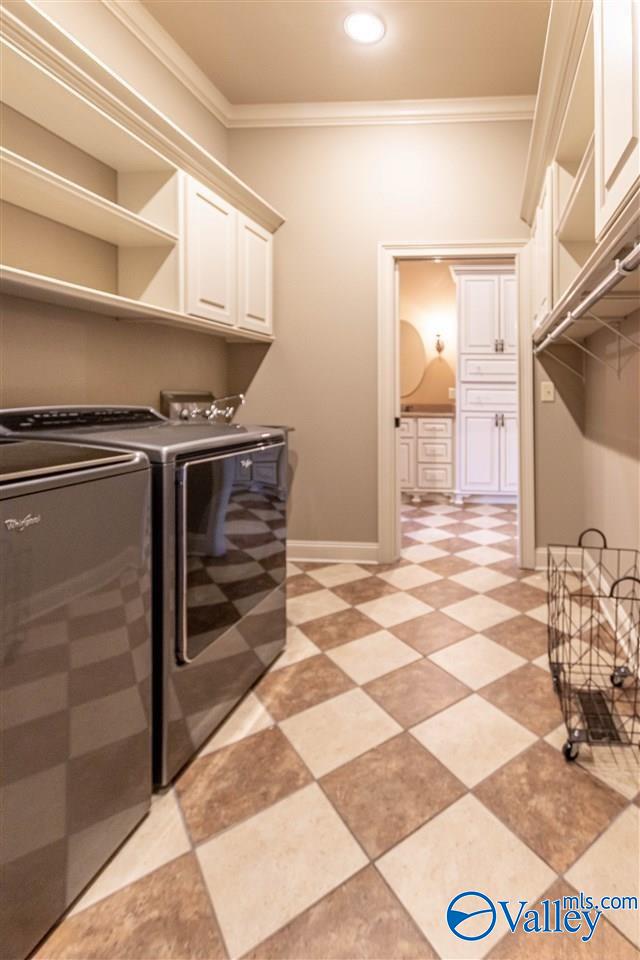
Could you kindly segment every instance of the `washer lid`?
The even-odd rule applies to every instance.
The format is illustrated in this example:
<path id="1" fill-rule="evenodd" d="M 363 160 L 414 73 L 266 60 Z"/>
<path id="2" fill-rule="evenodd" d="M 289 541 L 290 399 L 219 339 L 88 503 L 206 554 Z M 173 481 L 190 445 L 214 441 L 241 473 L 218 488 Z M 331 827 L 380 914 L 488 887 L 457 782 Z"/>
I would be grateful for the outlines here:
<path id="1" fill-rule="evenodd" d="M 115 463 L 128 463 L 136 459 L 135 455 L 127 452 L 68 443 L 7 439 L 3 438 L 0 442 L 0 483 L 88 469 Z"/>

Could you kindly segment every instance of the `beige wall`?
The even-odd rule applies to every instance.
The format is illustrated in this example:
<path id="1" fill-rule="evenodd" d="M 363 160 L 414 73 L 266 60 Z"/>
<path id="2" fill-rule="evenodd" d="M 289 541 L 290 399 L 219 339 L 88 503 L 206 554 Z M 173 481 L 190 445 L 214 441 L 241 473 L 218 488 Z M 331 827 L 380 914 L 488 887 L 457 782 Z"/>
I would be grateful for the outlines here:
<path id="1" fill-rule="evenodd" d="M 278 337 L 252 378 L 245 418 L 290 423 L 297 428 L 292 440 L 296 470 L 291 496 L 291 535 L 294 539 L 368 542 L 377 541 L 377 248 L 379 241 L 401 241 L 455 243 L 477 240 L 503 240 L 527 237 L 527 230 L 518 215 L 530 126 L 527 122 L 437 125 L 239 130 L 229 132 L 229 166 L 282 211 L 287 221 L 277 234 L 275 248 L 275 320 Z M 256 370 L 255 351 L 246 360 L 234 359 L 234 383 L 241 383 L 243 364 L 249 378 Z M 248 348 L 232 347 L 234 353 Z"/>
<path id="2" fill-rule="evenodd" d="M 448 393 L 449 388 L 455 387 L 457 346 L 456 287 L 448 264 L 417 260 L 399 262 L 399 313 L 401 322 L 411 325 L 418 333 L 424 351 L 423 376 L 417 388 L 413 387 L 412 370 L 413 364 L 403 350 L 403 326 L 400 331 L 401 342 L 400 359 L 400 385 L 402 402 L 408 404 L 446 404 L 451 402 Z M 443 339 L 444 349 L 439 355 L 435 347 L 436 338 L 439 333 Z M 408 346 L 413 347 L 413 340 Z"/>

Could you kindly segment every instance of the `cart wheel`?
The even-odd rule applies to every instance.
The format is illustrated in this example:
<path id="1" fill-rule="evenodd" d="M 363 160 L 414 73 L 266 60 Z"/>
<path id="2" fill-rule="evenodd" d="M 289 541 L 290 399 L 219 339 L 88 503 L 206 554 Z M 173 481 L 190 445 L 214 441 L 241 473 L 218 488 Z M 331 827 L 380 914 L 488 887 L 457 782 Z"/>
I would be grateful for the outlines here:
<path id="1" fill-rule="evenodd" d="M 571 741 L 568 741 L 564 743 L 562 750 L 564 756 L 568 763 L 576 760 L 578 756 L 579 752 L 579 746 Z"/>
<path id="2" fill-rule="evenodd" d="M 624 675 L 615 672 L 610 675 L 611 684 L 616 687 L 622 687 L 624 680 Z"/>

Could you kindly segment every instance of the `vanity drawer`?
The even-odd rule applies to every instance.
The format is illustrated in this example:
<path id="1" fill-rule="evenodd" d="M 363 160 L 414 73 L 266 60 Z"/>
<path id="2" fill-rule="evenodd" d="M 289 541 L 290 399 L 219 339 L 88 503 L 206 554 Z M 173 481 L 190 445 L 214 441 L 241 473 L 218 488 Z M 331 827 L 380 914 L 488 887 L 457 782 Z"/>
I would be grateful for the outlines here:
<path id="1" fill-rule="evenodd" d="M 415 418 L 402 418 L 399 430 L 399 436 L 403 438 L 414 437 L 416 436 L 416 428 L 417 422 Z"/>
<path id="2" fill-rule="evenodd" d="M 452 436 L 452 420 L 449 418 L 418 418 L 418 437 L 433 438 L 444 438 Z"/>
<path id="3" fill-rule="evenodd" d="M 452 486 L 452 468 L 451 464 L 436 464 L 430 465 L 419 463 L 417 473 L 417 488 L 433 490 L 450 490 Z"/>
<path id="4" fill-rule="evenodd" d="M 418 442 L 418 462 L 423 463 L 452 463 L 452 440 L 448 438 L 444 439 L 435 439 L 420 439 Z"/>
<path id="5" fill-rule="evenodd" d="M 460 391 L 460 402 L 462 409 L 476 411 L 480 410 L 501 412 L 517 410 L 517 389 L 512 384 L 504 385 L 499 384 L 489 385 L 462 383 Z"/>
<path id="6" fill-rule="evenodd" d="M 517 378 L 517 361 L 515 357 L 510 357 L 502 354 L 494 357 L 490 356 L 486 357 L 462 356 L 460 362 L 460 377 L 461 381 L 515 382 Z"/>

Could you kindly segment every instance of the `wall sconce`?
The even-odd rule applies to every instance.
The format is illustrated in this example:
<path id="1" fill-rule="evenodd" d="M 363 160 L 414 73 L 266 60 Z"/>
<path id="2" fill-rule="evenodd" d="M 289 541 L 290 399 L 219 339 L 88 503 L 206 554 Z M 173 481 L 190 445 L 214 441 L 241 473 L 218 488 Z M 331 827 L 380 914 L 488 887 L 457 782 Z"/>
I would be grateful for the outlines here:
<path id="1" fill-rule="evenodd" d="M 442 353 L 445 347 L 444 341 L 439 333 L 436 336 L 436 340 L 435 345 L 437 353 L 440 354 Z"/>

